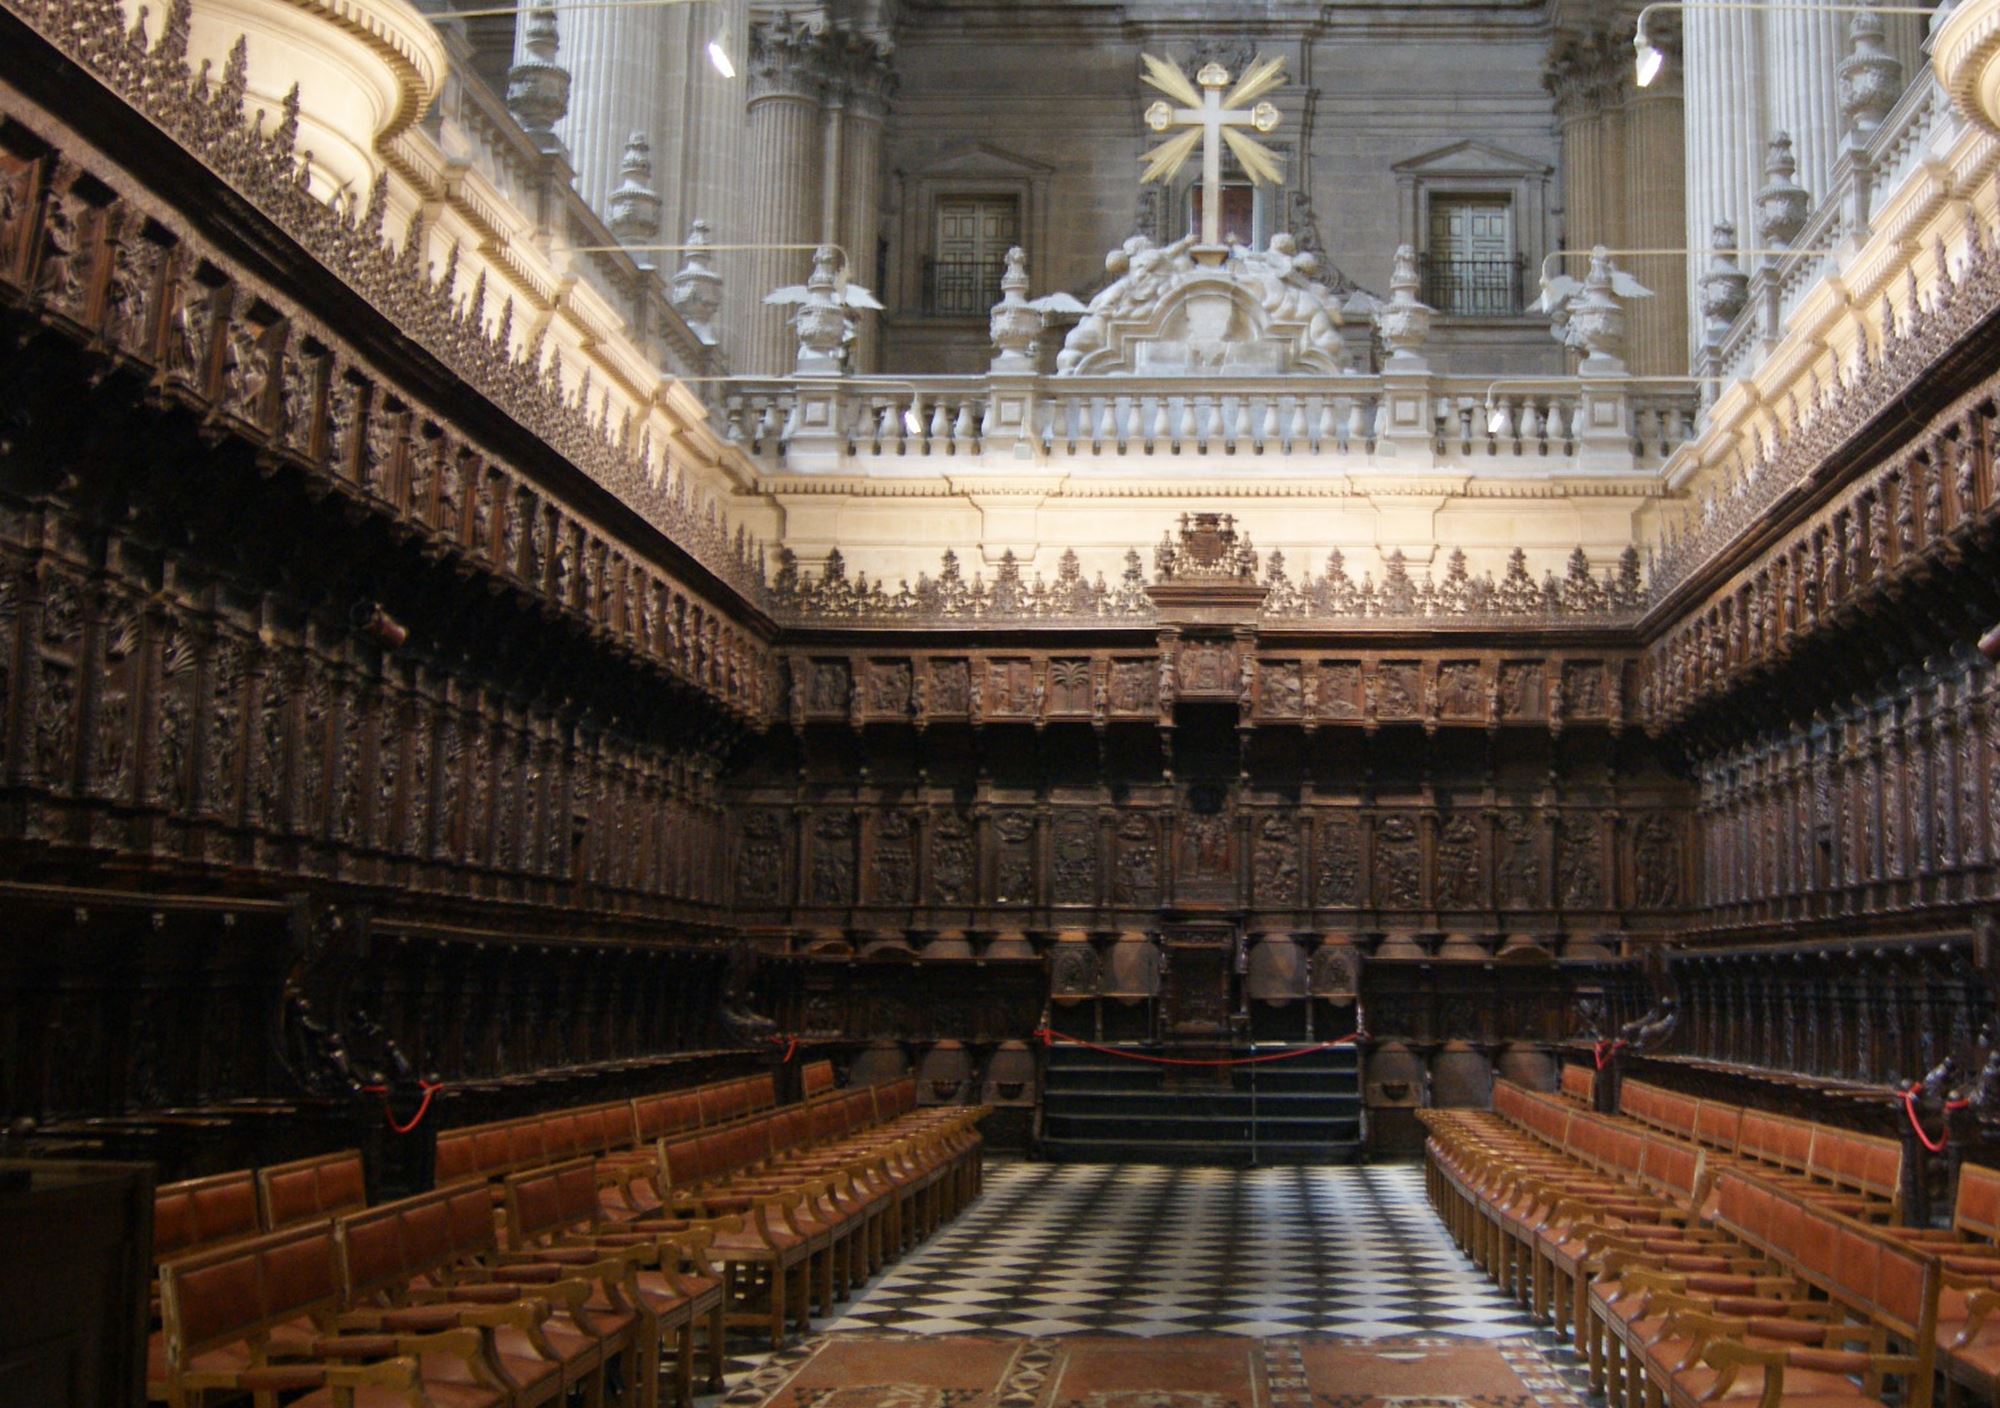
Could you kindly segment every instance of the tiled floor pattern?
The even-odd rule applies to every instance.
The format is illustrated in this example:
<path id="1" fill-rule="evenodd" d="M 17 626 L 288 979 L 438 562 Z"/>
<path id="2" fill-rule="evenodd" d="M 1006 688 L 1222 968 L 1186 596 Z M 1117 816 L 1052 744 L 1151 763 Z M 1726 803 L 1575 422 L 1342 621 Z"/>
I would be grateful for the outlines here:
<path id="1" fill-rule="evenodd" d="M 997 1333 L 1034 1337 L 1083 1333 L 1159 1337 L 1198 1332 L 1260 1336 L 1331 1335 L 1370 1339 L 1424 1335 L 1480 1342 L 1532 1336 L 1573 1387 L 1583 1386 L 1574 1361 L 1461 1256 L 1424 1197 L 1422 1168 L 1341 1166 L 1240 1170 L 1129 1165 L 1065 1165 L 988 1161 L 982 1197 L 931 1242 L 867 1284 L 861 1295 L 812 1322 L 813 1333 L 878 1329 L 920 1334 Z M 728 1387 L 734 1389 L 773 1357 L 743 1341 L 729 1359 Z"/>
<path id="2" fill-rule="evenodd" d="M 1261 1336 L 1325 1333 L 1370 1338 L 1437 1334 L 1486 1341 L 1532 1334 L 1533 1325 L 1459 1254 L 1424 1197 L 1421 1169 L 1413 1167 L 1315 1167 L 1248 1170 L 1018 1163 L 990 1166 L 982 1198 L 921 1251 L 891 1268 L 815 1330 L 891 1329 L 923 1333 L 999 1332 L 1031 1336 L 1089 1333 L 1151 1336 L 1198 1332 Z"/>

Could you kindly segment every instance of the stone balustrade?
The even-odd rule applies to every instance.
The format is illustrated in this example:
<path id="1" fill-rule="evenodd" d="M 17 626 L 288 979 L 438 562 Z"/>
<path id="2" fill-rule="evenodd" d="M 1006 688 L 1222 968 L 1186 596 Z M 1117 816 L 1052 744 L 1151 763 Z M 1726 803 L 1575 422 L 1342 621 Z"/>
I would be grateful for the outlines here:
<path id="1" fill-rule="evenodd" d="M 724 393 L 724 436 L 770 473 L 911 476 L 1018 467 L 1023 459 L 1082 473 L 1128 456 L 1207 469 L 1246 457 L 1281 462 L 1288 472 L 1319 474 L 1448 468 L 1483 474 L 1654 473 L 1694 429 L 1694 390 L 1640 394 L 1626 378 L 1551 378 L 1543 385 L 1516 388 L 1481 377 L 1353 377 L 1075 377 L 794 378 L 730 383 Z"/>

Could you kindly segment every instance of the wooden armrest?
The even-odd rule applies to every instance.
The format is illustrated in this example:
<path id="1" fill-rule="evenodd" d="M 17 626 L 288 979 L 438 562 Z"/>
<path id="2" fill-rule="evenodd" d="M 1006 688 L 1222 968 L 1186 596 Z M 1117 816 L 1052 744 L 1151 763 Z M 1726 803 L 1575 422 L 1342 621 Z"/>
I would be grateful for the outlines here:
<path id="1" fill-rule="evenodd" d="M 418 1361 L 412 1356 L 393 1356 L 362 1365 L 304 1362 L 249 1366 L 238 1370 L 200 1370 L 182 1374 L 177 1381 L 182 1390 L 269 1393 L 305 1391 L 322 1387 L 348 1393 L 367 1388 L 384 1388 L 406 1395 L 412 1405 L 422 1405 Z"/>
<path id="2" fill-rule="evenodd" d="M 462 1304 L 442 1303 L 382 1310 L 360 1310 L 343 1313 L 333 1323 L 340 1330 L 422 1334 L 463 1327 L 484 1329 L 515 1328 L 532 1334 L 550 1317 L 549 1303 L 536 1297 L 499 1304 Z"/>

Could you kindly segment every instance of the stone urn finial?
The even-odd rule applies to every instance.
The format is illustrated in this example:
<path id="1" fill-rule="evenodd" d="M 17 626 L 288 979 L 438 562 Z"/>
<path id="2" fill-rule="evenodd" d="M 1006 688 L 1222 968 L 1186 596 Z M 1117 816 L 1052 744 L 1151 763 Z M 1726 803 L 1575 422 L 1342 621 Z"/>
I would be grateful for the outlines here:
<path id="1" fill-rule="evenodd" d="M 711 229 L 707 221 L 697 218 L 692 223 L 684 243 L 688 245 L 681 266 L 669 283 L 669 301 L 703 343 L 713 346 L 718 340 L 713 323 L 722 303 L 722 277 L 714 270 L 707 247 L 711 242 Z"/>
<path id="2" fill-rule="evenodd" d="M 1749 281 L 1736 256 L 1737 232 L 1734 222 L 1720 221 L 1712 227 L 1710 263 L 1699 284 L 1702 313 L 1705 321 L 1704 340 L 1710 346 L 1718 346 L 1747 304 Z"/>
<path id="3" fill-rule="evenodd" d="M 1375 311 L 1375 322 L 1384 344 L 1391 354 L 1384 370 L 1395 372 L 1421 372 L 1429 368 L 1420 352 L 1430 332 L 1435 311 L 1421 301 L 1418 295 L 1421 286 L 1416 249 L 1411 244 L 1403 244 L 1396 250 L 1390 283 L 1391 297 Z"/>
<path id="4" fill-rule="evenodd" d="M 1042 313 L 1028 304 L 1027 295 L 1030 284 L 1025 250 L 1017 246 L 1007 250 L 1005 271 L 1001 280 L 1001 299 L 991 310 L 989 329 L 996 353 L 990 366 L 993 372 L 1033 372 L 1037 339 L 1044 325 Z"/>
<path id="5" fill-rule="evenodd" d="M 1789 133 L 1778 131 L 1769 140 L 1765 169 L 1766 183 L 1756 196 L 1756 226 L 1760 244 L 1767 249 L 1789 249 L 1806 222 L 1811 206 L 1811 195 L 1794 180 L 1797 167 Z"/>
<path id="6" fill-rule="evenodd" d="M 653 167 L 649 140 L 643 131 L 632 131 L 624 146 L 620 168 L 620 184 L 612 192 L 607 203 L 608 223 L 620 240 L 629 243 L 639 243 L 657 239 L 661 228 L 661 198 L 653 186 Z"/>
<path id="7" fill-rule="evenodd" d="M 1622 373 L 1627 368 L 1623 358 L 1627 318 L 1614 290 L 1614 269 L 1608 249 L 1599 245 L 1591 251 L 1588 277 L 1569 311 L 1566 341 L 1586 354 L 1578 369 L 1581 374 L 1606 375 Z"/>
<path id="8" fill-rule="evenodd" d="M 1837 68 L 1841 112 L 1847 124 L 1849 146 L 1862 146 L 1884 121 L 1905 87 L 1903 64 L 1886 47 L 1884 22 L 1880 15 L 1865 10 L 1855 15 L 1850 25 L 1851 51 Z M 1872 5 L 1875 0 L 1861 0 L 1863 4 Z"/>
<path id="9" fill-rule="evenodd" d="M 806 297 L 799 303 L 796 324 L 799 340 L 797 370 L 802 373 L 837 373 L 843 369 L 846 344 L 853 335 L 847 311 L 839 296 L 838 255 L 831 247 L 822 246 L 814 251 L 812 273 L 805 286 Z"/>
<path id="10" fill-rule="evenodd" d="M 525 57 L 509 69 L 505 102 L 508 109 L 542 152 L 562 152 L 562 141 L 554 135 L 553 128 L 567 113 L 571 80 L 569 72 L 555 61 L 560 45 L 555 9 L 545 6 L 532 9 L 525 18 L 522 45 Z"/>

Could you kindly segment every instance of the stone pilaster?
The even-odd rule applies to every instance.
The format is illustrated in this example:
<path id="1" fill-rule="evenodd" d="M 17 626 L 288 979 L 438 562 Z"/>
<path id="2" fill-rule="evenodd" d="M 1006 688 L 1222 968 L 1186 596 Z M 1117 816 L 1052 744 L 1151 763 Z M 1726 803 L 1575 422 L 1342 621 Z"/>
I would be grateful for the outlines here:
<path id="1" fill-rule="evenodd" d="M 743 242 L 810 245 L 819 240 L 823 157 L 820 132 L 820 101 L 826 78 L 822 34 L 793 18 L 780 16 L 752 27 L 749 58 L 748 148 L 743 181 L 746 197 L 742 221 Z M 733 327 L 743 330 L 734 348 L 739 370 L 752 374 L 779 374 L 792 370 L 795 344 L 784 309 L 765 306 L 762 299 L 775 288 L 800 283 L 811 264 L 808 251 L 756 251 L 742 258 L 743 280 L 730 279 Z"/>

